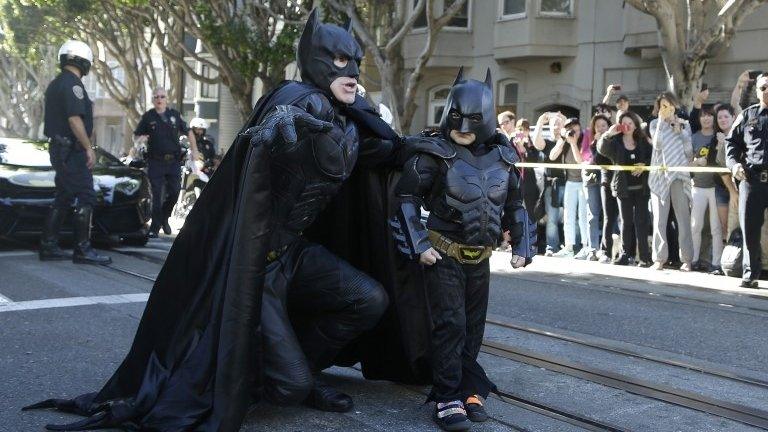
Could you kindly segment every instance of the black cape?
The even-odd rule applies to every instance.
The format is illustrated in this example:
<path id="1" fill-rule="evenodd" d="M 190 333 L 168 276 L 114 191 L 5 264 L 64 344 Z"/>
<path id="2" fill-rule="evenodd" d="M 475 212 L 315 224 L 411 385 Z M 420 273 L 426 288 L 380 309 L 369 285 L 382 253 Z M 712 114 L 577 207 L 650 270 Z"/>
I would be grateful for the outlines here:
<path id="1" fill-rule="evenodd" d="M 266 254 L 271 225 L 269 153 L 263 146 L 252 146 L 246 129 L 259 124 L 275 105 L 289 105 L 319 90 L 310 85 L 289 81 L 262 97 L 187 218 L 157 278 L 128 355 L 100 392 L 85 394 L 71 400 L 51 399 L 25 408 L 53 408 L 86 416 L 84 420 L 64 426 L 48 425 L 51 430 L 78 430 L 120 426 L 130 429 L 174 431 L 238 431 L 259 378 L 259 326 Z M 376 329 L 349 345 L 336 362 L 346 366 L 360 361 L 365 377 L 412 383 L 428 383 L 427 342 L 429 323 L 420 272 L 417 264 L 403 260 L 395 251 L 387 223 L 393 177 L 392 168 L 369 168 L 360 163 L 333 202 L 306 234 L 311 240 L 318 241 L 382 283 L 390 296 L 390 307 Z M 397 136 L 359 96 L 354 104 L 343 108 L 343 114 L 355 121 L 361 134 L 395 141 Z"/>

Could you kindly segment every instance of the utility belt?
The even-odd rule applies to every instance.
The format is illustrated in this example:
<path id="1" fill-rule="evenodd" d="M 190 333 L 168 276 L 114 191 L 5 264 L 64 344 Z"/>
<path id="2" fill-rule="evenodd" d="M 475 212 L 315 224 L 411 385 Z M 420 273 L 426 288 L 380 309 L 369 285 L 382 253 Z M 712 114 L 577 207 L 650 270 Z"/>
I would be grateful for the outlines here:
<path id="1" fill-rule="evenodd" d="M 68 137 L 59 135 L 55 135 L 55 136 L 49 139 L 50 148 L 54 151 L 58 153 L 58 157 L 61 163 L 65 163 L 72 152 L 76 150 L 76 146 L 74 141 Z"/>
<path id="2" fill-rule="evenodd" d="M 478 264 L 489 258 L 493 252 L 491 246 L 471 246 L 462 244 L 454 241 L 444 236 L 437 231 L 429 230 L 428 237 L 434 249 L 441 253 L 456 259 L 460 264 Z"/>
<path id="3" fill-rule="evenodd" d="M 177 161 L 181 161 L 181 152 L 175 152 L 171 153 L 150 153 L 149 158 L 155 160 L 167 162 Z"/>

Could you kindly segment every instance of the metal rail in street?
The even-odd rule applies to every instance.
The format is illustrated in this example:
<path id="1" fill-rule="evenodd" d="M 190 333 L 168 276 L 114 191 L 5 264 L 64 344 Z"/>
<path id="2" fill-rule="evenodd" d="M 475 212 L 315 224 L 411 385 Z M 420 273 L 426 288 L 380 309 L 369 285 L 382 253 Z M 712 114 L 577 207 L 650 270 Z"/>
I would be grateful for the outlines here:
<path id="1" fill-rule="evenodd" d="M 572 362 L 568 360 L 517 348 L 496 342 L 485 340 L 482 347 L 483 352 L 504 358 L 572 376 L 631 393 L 655 399 L 683 407 L 729 419 L 752 426 L 768 429 L 768 412 L 762 410 L 712 398 L 692 392 L 673 388 L 648 381 Z"/>
<path id="2" fill-rule="evenodd" d="M 768 391 L 768 380 L 735 372 L 670 358 L 648 352 L 643 352 L 640 348 L 636 349 L 591 338 L 567 335 L 550 330 L 546 330 L 516 323 L 498 318 L 494 317 L 485 319 L 487 323 L 504 328 L 547 337 L 618 354 L 624 355 L 661 364 L 689 370 L 738 382 L 759 387 Z"/>

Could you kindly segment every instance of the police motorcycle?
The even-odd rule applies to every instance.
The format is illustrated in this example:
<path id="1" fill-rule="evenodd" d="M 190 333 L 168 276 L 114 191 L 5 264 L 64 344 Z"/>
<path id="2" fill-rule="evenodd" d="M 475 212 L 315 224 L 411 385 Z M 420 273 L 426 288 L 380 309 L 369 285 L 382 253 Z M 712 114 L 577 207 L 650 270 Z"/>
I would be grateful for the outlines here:
<path id="1" fill-rule="evenodd" d="M 191 150 L 190 152 L 188 138 L 185 136 L 180 139 L 182 146 L 182 157 L 186 160 L 185 164 L 181 166 L 182 174 L 182 188 L 177 202 L 173 210 L 172 217 L 179 219 L 184 220 L 191 210 L 199 196 L 202 190 L 208 182 L 211 171 L 207 163 L 200 160 L 192 160 Z"/>

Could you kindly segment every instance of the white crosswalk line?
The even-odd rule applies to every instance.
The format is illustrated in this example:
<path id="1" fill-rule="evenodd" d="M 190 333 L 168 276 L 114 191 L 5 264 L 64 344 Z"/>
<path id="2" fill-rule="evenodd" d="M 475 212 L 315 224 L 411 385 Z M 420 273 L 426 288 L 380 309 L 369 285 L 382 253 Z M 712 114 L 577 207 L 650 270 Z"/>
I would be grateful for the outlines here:
<path id="1" fill-rule="evenodd" d="M 38 255 L 37 254 L 37 252 L 31 251 L 2 251 L 4 252 L 0 252 L 0 258 L 5 257 L 26 256 Z"/>
<path id="2" fill-rule="evenodd" d="M 127 294 L 103 296 L 83 297 L 73 297 L 50 299 L 13 302 L 0 302 L 0 313 L 6 312 L 70 307 L 78 306 L 102 304 L 117 304 L 146 302 L 149 296 L 149 293 L 137 293 L 135 294 Z"/>
<path id="3" fill-rule="evenodd" d="M 0 294 L 0 306 L 1 306 L 5 303 L 10 303 L 13 301 L 7 297 L 3 296 L 4 295 Z"/>

